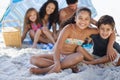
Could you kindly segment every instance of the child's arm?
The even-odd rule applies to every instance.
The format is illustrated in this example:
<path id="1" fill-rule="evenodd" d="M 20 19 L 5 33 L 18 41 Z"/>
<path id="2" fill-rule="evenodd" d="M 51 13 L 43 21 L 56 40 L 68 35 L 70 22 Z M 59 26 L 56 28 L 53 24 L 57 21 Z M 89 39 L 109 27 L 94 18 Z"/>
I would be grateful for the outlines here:
<path id="1" fill-rule="evenodd" d="M 69 30 L 70 31 L 68 27 L 67 27 L 63 29 L 60 34 L 56 43 L 54 47 L 54 68 L 53 66 L 52 70 L 49 71 L 49 73 L 56 72 L 60 72 L 61 68 L 60 59 L 60 55 L 62 51 L 62 48 L 65 42 L 65 41 L 69 34 Z"/>
<path id="2" fill-rule="evenodd" d="M 91 23 L 95 25 L 96 27 L 97 25 L 97 21 L 92 18 L 91 19 Z"/>
<path id="3" fill-rule="evenodd" d="M 55 34 L 57 34 L 56 25 L 54 22 L 52 26 L 53 34 L 54 39 L 56 39 L 57 35 Z"/>
<path id="4" fill-rule="evenodd" d="M 114 50 L 113 45 L 116 37 L 115 36 L 115 32 L 113 32 L 110 37 L 109 40 L 108 46 L 107 49 L 107 55 L 110 59 L 112 62 L 116 57 L 117 55 Z"/>
<path id="5" fill-rule="evenodd" d="M 21 38 L 21 42 L 23 42 L 25 38 L 27 33 L 29 30 L 28 28 L 24 28 L 23 33 Z"/>

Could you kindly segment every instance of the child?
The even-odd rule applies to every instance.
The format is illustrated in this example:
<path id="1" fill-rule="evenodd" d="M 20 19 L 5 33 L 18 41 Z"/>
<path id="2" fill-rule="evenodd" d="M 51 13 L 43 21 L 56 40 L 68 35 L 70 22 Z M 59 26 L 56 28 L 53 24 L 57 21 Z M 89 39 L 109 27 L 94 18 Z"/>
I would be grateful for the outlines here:
<path id="1" fill-rule="evenodd" d="M 43 42 L 47 43 L 51 43 L 55 44 L 55 42 L 57 38 L 55 37 L 57 37 L 56 34 L 56 25 L 58 18 L 57 20 L 58 14 L 58 5 L 57 1 L 53 0 L 49 0 L 45 2 L 40 9 L 39 14 L 39 18 L 43 26 L 42 29 L 42 31 L 43 35 L 42 33 L 41 37 L 43 40 Z M 39 36 L 35 38 L 35 41 L 39 41 L 40 37 L 39 39 Z M 52 25 L 52 29 L 53 33 L 50 31 L 51 27 Z M 36 33 L 36 35 L 39 35 L 39 33 Z M 33 45 L 33 47 L 36 47 L 36 45 Z"/>
<path id="2" fill-rule="evenodd" d="M 96 59 L 95 59 L 91 61 L 84 61 L 85 63 L 90 64 L 100 64 L 104 63 L 111 62 L 111 60 L 107 55 L 107 49 L 108 41 L 110 37 L 110 35 L 114 32 L 114 28 L 115 24 L 114 20 L 111 16 L 107 15 L 102 16 L 100 19 L 99 19 L 97 24 L 99 32 L 99 34 L 93 35 L 91 35 L 91 37 L 94 43 L 93 51 L 93 55 L 97 56 L 98 57 L 100 58 Z M 116 49 L 119 53 L 120 49 L 120 46 L 115 42 L 113 46 L 115 50 L 114 51 L 115 56 L 116 56 L 112 61 L 116 59 L 117 56 L 115 55 L 117 54 Z"/>
<path id="3" fill-rule="evenodd" d="M 76 15 L 75 19 L 76 23 L 72 24 L 68 24 L 68 25 L 64 27 L 60 34 L 56 43 L 53 50 L 53 54 L 45 54 L 38 56 L 33 56 L 31 59 L 31 63 L 39 68 L 32 67 L 30 70 L 32 73 L 36 74 L 51 73 L 55 72 L 59 72 L 64 69 L 73 67 L 80 62 L 85 58 L 88 60 L 93 60 L 93 56 L 92 58 L 91 55 L 87 53 L 86 52 L 82 47 L 77 45 L 78 44 L 68 44 L 67 45 L 66 40 L 70 38 L 75 39 L 83 40 L 83 41 L 89 36 L 92 34 L 98 34 L 98 30 L 95 28 L 89 28 L 88 26 L 90 25 L 91 15 L 91 11 L 87 8 L 83 8 L 79 9 L 76 13 Z M 112 40 L 109 44 L 111 45 L 112 44 Z M 109 48 L 109 49 L 113 50 L 110 48 Z"/>
<path id="4" fill-rule="evenodd" d="M 67 6 L 64 8 L 60 9 L 59 14 L 59 23 L 60 27 L 58 33 L 58 35 L 60 31 L 64 28 L 64 24 L 66 21 L 67 20 L 71 18 L 75 13 L 78 7 L 77 8 L 78 4 L 78 1 L 81 1 L 79 0 L 66 0 Z M 91 23 L 95 25 L 96 25 L 96 23 L 97 21 L 91 18 Z"/>
<path id="5" fill-rule="evenodd" d="M 41 29 L 42 25 L 41 26 L 40 22 L 38 14 L 39 13 L 35 10 L 37 9 L 32 8 L 29 8 L 26 13 L 25 15 L 24 22 L 24 27 L 22 37 L 22 43 L 23 41 L 26 36 L 27 32 L 29 32 L 29 34 L 32 40 L 34 40 L 37 36 L 38 38 L 41 33 Z M 37 44 L 35 42 L 34 41 L 33 45 Z M 38 34 L 39 34 L 39 35 L 38 36 Z"/>

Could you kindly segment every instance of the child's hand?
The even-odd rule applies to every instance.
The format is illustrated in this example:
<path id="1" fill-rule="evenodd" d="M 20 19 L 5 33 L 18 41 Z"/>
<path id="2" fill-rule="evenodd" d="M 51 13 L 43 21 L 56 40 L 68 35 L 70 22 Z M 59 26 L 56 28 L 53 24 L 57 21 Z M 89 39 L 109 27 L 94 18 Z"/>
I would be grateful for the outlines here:
<path id="1" fill-rule="evenodd" d="M 109 48 L 107 51 L 107 55 L 110 60 L 110 61 L 114 61 L 117 56 L 117 55 L 116 51 L 112 48 Z"/>
<path id="2" fill-rule="evenodd" d="M 61 67 L 60 63 L 55 63 L 52 67 L 51 65 L 52 69 L 47 73 L 50 74 L 48 73 L 52 73 L 56 72 L 57 73 L 61 71 Z"/>

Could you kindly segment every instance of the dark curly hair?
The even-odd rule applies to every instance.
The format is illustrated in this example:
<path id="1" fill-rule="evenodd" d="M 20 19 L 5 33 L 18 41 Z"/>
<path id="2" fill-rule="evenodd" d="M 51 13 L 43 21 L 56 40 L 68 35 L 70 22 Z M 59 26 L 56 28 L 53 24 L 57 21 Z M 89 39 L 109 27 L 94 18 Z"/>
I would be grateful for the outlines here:
<path id="1" fill-rule="evenodd" d="M 97 25 L 98 29 L 102 24 L 107 25 L 105 24 L 111 25 L 111 27 L 113 30 L 115 26 L 115 22 L 112 16 L 107 15 L 104 15 L 98 20 Z"/>
<path id="2" fill-rule="evenodd" d="M 69 4 L 73 4 L 79 1 L 77 0 L 66 0 L 66 2 L 69 6 Z"/>
<path id="3" fill-rule="evenodd" d="M 49 18 L 48 22 L 49 20 L 49 27 L 48 28 L 50 29 L 52 24 L 55 23 L 59 22 L 58 21 L 59 16 L 58 13 L 58 2 L 55 0 L 49 0 L 45 2 L 41 8 L 40 7 L 39 14 L 40 20 L 41 20 L 45 17 L 46 13 L 46 8 L 49 3 L 53 3 L 55 5 L 55 9 L 53 13 L 51 14 L 50 14 Z"/>

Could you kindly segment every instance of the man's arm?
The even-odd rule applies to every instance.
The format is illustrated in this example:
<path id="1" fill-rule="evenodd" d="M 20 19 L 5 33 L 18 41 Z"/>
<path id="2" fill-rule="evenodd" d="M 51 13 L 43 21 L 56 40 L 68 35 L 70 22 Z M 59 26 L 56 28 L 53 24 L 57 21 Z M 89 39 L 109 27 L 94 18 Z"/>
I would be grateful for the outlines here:
<path id="1" fill-rule="evenodd" d="M 67 18 L 67 14 L 65 10 L 63 8 L 61 11 L 60 9 L 59 16 L 59 21 L 60 27 L 64 22 L 65 20 L 66 22 Z"/>

